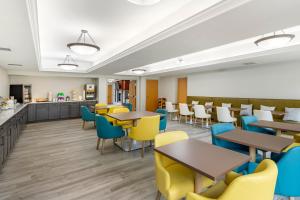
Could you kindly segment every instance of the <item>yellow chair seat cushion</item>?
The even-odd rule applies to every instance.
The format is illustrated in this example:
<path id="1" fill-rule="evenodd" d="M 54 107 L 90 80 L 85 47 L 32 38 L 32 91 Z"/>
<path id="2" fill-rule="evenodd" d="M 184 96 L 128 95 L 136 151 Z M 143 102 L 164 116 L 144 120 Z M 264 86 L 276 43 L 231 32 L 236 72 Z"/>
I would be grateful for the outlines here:
<path id="1" fill-rule="evenodd" d="M 96 113 L 102 115 L 107 114 L 107 110 L 106 109 L 102 109 L 100 110 L 96 110 Z"/>
<path id="2" fill-rule="evenodd" d="M 114 124 L 115 124 L 116 121 L 117 120 L 108 116 L 105 116 L 106 119 L 110 122 Z"/>
<path id="3" fill-rule="evenodd" d="M 132 121 L 116 121 L 116 125 L 118 126 L 122 126 L 123 129 L 128 129 L 133 127 L 133 125 Z"/>
<path id="4" fill-rule="evenodd" d="M 170 189 L 166 195 L 169 199 L 178 199 L 184 197 L 185 197 L 188 192 L 194 191 L 194 172 L 189 169 L 179 164 L 175 164 L 168 166 L 166 169 L 168 172 L 170 176 Z"/>

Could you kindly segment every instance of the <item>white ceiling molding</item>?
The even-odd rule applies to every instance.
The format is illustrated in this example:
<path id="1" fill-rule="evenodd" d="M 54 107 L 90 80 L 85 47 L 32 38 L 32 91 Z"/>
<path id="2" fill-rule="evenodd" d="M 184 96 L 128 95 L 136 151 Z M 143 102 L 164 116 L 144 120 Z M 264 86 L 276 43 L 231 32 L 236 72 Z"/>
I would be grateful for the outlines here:
<path id="1" fill-rule="evenodd" d="M 109 58 L 102 62 L 96 62 L 92 65 L 95 65 L 86 71 L 91 72 L 108 64 L 131 54 L 151 45 L 167 38 L 190 28 L 205 21 L 221 14 L 227 12 L 248 2 L 252 0 L 224 0 L 206 9 L 187 19 L 182 21 L 175 25 L 169 28 L 164 30 L 153 36 L 115 55 Z"/>
<path id="2" fill-rule="evenodd" d="M 41 70 L 41 55 L 40 44 L 38 19 L 37 0 L 26 0 L 27 11 L 32 34 L 32 38 L 34 43 L 35 54 L 37 63 L 38 63 L 38 68 L 40 72 Z"/>

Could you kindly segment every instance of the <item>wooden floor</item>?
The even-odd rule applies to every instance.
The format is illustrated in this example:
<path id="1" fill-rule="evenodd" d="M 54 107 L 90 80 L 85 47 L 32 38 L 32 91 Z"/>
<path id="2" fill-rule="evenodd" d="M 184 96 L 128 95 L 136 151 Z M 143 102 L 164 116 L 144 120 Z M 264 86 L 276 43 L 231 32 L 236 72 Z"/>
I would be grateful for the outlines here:
<path id="1" fill-rule="evenodd" d="M 96 145 L 96 133 L 91 124 L 90 128 L 83 130 L 81 127 L 81 119 L 71 120 L 28 124 L 18 141 L 15 148 L 0 175 L 0 199 L 11 200 L 20 199 L 29 200 L 48 200 L 58 199 L 63 200 L 73 199 L 122 200 L 154 200 L 156 191 L 154 181 L 154 173 L 153 150 L 147 148 L 144 159 L 141 159 L 139 151 L 131 152 L 124 152 L 108 141 L 105 145 L 104 155 L 100 155 L 100 152 L 95 149 Z M 192 127 L 191 125 L 179 124 L 176 121 L 169 123 L 169 130 L 187 130 L 192 137 L 209 141 L 208 130 Z"/>

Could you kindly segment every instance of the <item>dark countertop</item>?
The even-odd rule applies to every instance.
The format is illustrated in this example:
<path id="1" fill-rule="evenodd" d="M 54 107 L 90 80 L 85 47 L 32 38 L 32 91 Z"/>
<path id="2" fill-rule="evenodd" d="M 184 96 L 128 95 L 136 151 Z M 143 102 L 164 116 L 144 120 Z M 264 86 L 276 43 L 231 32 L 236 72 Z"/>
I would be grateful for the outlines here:
<path id="1" fill-rule="evenodd" d="M 14 116 L 20 111 L 28 105 L 26 104 L 18 104 L 14 109 L 2 110 L 0 112 L 0 126 L 1 126 Z"/>
<path id="2" fill-rule="evenodd" d="M 51 101 L 45 102 L 31 102 L 27 104 L 36 104 L 51 103 L 67 103 L 82 102 L 87 102 L 98 101 L 96 100 L 81 100 L 83 101 L 77 100 L 78 101 L 69 100 L 71 101 L 67 101 L 55 102 Z"/>

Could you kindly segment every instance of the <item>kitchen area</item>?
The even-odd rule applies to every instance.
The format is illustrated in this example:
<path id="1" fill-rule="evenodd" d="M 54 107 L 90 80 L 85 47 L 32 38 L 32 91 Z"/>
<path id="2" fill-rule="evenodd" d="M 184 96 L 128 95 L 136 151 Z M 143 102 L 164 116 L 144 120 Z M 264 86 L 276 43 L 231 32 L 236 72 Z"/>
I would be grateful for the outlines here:
<path id="1" fill-rule="evenodd" d="M 22 131 L 26 123 L 42 122 L 46 121 L 72 119 L 81 117 L 80 108 L 83 105 L 88 106 L 90 108 L 94 106 L 97 102 L 97 80 L 88 78 L 60 77 L 41 77 L 19 76 L 9 76 L 8 96 L 0 96 L 0 170 L 3 166 L 8 156 L 12 151 L 17 140 L 22 133 Z"/>

